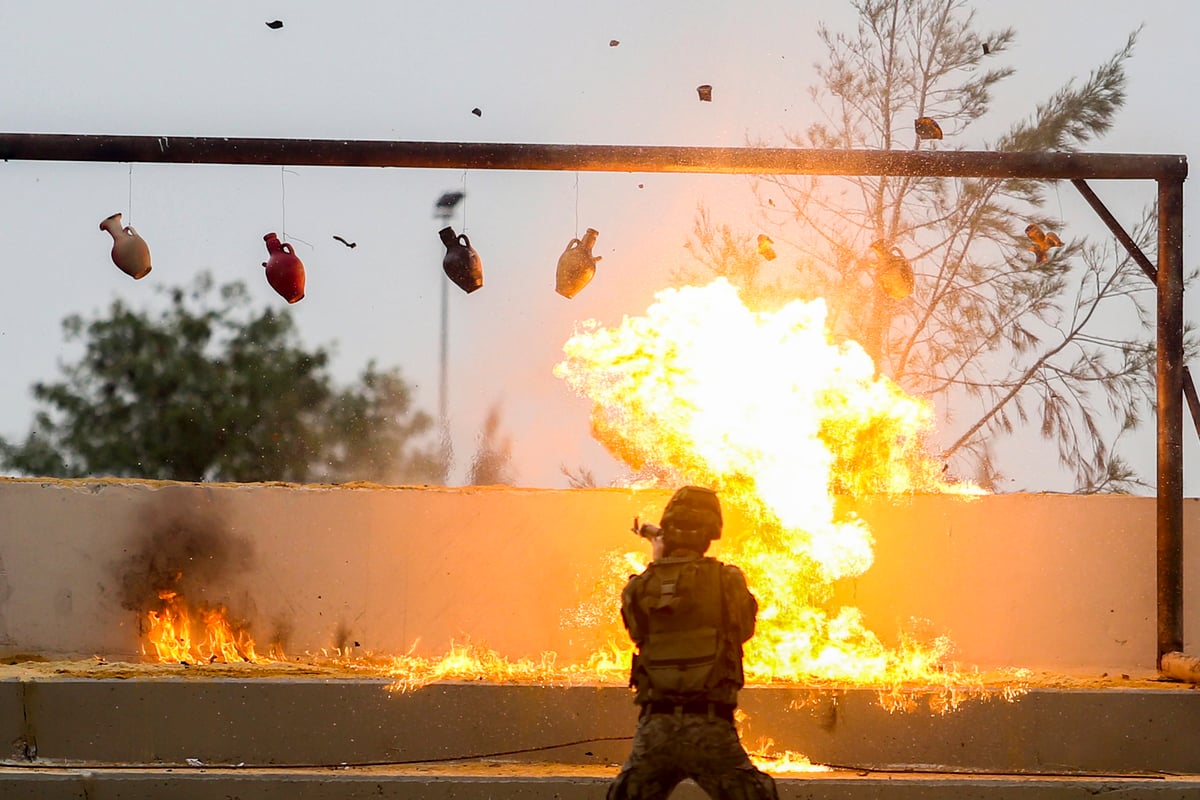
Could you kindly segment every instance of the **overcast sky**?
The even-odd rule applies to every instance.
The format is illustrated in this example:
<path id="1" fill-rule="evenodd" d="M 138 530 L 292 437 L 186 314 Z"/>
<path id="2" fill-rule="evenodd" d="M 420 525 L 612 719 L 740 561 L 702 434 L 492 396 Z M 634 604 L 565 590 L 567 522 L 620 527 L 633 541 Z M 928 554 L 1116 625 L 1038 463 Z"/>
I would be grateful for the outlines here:
<path id="1" fill-rule="evenodd" d="M 432 204 L 445 189 L 466 189 L 465 229 L 484 260 L 485 287 L 471 295 L 450 291 L 450 406 L 460 473 L 488 408 L 499 402 L 521 484 L 562 487 L 561 465 L 590 467 L 605 481 L 621 471 L 588 436 L 587 406 L 550 373 L 576 320 L 641 313 L 678 262 L 698 203 L 713 205 L 719 219 L 741 224 L 753 211 L 747 179 L 739 177 L 505 172 L 9 162 L 0 165 L 0 243 L 6 264 L 0 300 L 0 436 L 23 437 L 33 416 L 32 382 L 57 378 L 64 315 L 102 311 L 117 296 L 136 307 L 160 303 L 152 287 L 184 283 L 206 269 L 220 281 L 245 279 L 257 304 L 283 304 L 262 279 L 263 233 L 284 230 L 308 268 L 308 296 L 292 308 L 306 344 L 336 344 L 335 374 L 348 382 L 371 360 L 401 367 L 428 411 L 437 407 L 441 243 Z M 196 3 L 131 0 L 117 4 L 47 1 L 0 8 L 0 130 L 11 132 L 508 142 L 738 146 L 753 136 L 781 145 L 783 131 L 804 129 L 816 117 L 808 95 L 819 48 L 816 21 L 847 30 L 855 19 L 845 0 L 736 2 L 654 0 L 419 3 L 296 0 Z M 1146 24 L 1129 70 L 1129 103 L 1096 152 L 1189 153 L 1198 137 L 1192 86 L 1200 72 L 1200 6 L 1186 0 L 1057 0 L 978 3 L 983 27 L 1016 26 L 1018 43 L 1005 55 L 1019 71 L 1001 90 L 981 136 L 996 134 L 1073 76 L 1082 77 L 1122 46 L 1131 29 Z M 569 240 L 588 226 L 599 229 L 600 269 L 592 285 L 570 302 L 553 292 L 555 261 Z M 99 220 L 121 211 L 153 248 L 154 272 L 136 283 L 112 266 Z M 1094 187 L 1129 222 L 1155 196 L 1153 183 Z M 1057 191 L 1065 225 L 1096 226 L 1091 214 L 1067 185 Z M 1029 464 L 1014 487 L 1064 489 L 1053 474 Z M 1153 478 L 1153 422 L 1128 455 Z M 1200 469 L 1187 469 L 1187 494 L 1200 491 Z M 1198 452 L 1189 419 L 1185 433 L 1189 463 Z M 713 84 L 713 102 L 698 102 L 695 86 Z M 1187 227 L 1184 263 L 1197 264 Z M 358 243 L 346 249 L 333 235 Z"/>

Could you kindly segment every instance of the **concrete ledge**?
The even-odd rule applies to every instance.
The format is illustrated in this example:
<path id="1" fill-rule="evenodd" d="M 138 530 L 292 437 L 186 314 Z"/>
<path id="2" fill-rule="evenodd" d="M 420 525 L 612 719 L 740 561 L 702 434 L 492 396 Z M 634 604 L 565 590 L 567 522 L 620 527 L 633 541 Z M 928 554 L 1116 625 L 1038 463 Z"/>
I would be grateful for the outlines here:
<path id="1" fill-rule="evenodd" d="M 217 765 L 300 766 L 432 761 L 516 753 L 513 758 L 591 764 L 617 763 L 625 758 L 634 724 L 634 710 L 624 689 L 585 687 L 546 689 L 538 687 L 440 683 L 406 695 L 388 692 L 385 680 L 109 680 L 65 679 L 0 685 L 0 694 L 23 692 L 21 715 L 0 724 L 5 733 L 23 728 L 9 758 L 22 761 L 24 753 L 34 753 L 38 763 L 185 765 L 190 758 Z"/>
<path id="2" fill-rule="evenodd" d="M 552 797 L 561 800 L 601 800 L 615 770 L 582 772 L 550 768 L 517 771 L 498 765 L 494 768 L 377 770 L 85 770 L 0 768 L 0 794 L 7 800 L 148 800 L 210 800 L 217 797 L 270 800 L 364 800 L 368 798 L 420 798 L 424 800 L 517 800 Z M 972 776 L 937 774 L 860 774 L 837 772 L 802 776 L 776 776 L 781 799 L 832 800 L 1067 800 L 1100 795 L 1117 800 L 1191 800 L 1200 795 L 1200 780 L 1196 776 L 1153 778 L 1099 777 L 1054 778 L 1010 776 Z M 708 796 L 687 781 L 672 794 L 672 800 L 701 800 Z"/>
<path id="3" fill-rule="evenodd" d="M 389 694 L 384 680 L 310 680 L 256 679 L 125 680 L 69 679 L 7 681 L 0 684 L 0 736 L 13 744 L 4 761 L 13 766 L 187 766 L 189 758 L 211 766 L 310 768 L 383 765 L 483 758 L 609 767 L 625 760 L 636 720 L 627 689 L 614 686 L 544 687 L 465 683 L 439 683 L 408 694 Z M 1014 774 L 1200 774 L 1200 755 L 1192 733 L 1200 727 L 1200 693 L 1188 688 L 1148 687 L 1125 689 L 1034 689 L 1015 700 L 967 701 L 956 713 L 938 714 L 927 709 L 889 714 L 873 691 L 759 687 L 743 691 L 742 739 L 753 752 L 769 737 L 777 749 L 805 753 L 814 763 L 867 770 L 923 769 Z"/>

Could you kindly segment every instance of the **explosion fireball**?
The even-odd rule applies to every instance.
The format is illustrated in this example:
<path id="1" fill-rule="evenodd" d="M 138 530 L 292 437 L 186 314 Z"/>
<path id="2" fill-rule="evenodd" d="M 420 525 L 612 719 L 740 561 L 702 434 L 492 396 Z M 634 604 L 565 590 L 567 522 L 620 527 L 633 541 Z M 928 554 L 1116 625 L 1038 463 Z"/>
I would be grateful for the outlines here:
<path id="1" fill-rule="evenodd" d="M 701 484 L 718 489 L 726 507 L 737 509 L 753 522 L 753 534 L 721 543 L 721 557 L 742 567 L 761 605 L 758 631 L 747 647 L 746 670 L 751 681 L 823 679 L 889 685 L 910 681 L 944 684 L 949 641 L 906 642 L 891 650 L 883 646 L 854 608 L 827 609 L 835 581 L 860 575 L 872 564 L 872 536 L 861 519 L 838 508 L 837 497 L 922 492 L 980 493 L 975 486 L 945 480 L 943 466 L 926 449 L 933 422 L 932 407 L 876 373 L 873 362 L 856 342 L 833 342 L 826 330 L 825 301 L 794 301 L 773 312 L 750 311 L 727 280 L 719 279 L 706 286 L 663 290 L 643 317 L 629 317 L 612 329 L 588 321 L 566 344 L 555 374 L 591 402 L 594 436 L 629 467 L 663 485 Z"/>

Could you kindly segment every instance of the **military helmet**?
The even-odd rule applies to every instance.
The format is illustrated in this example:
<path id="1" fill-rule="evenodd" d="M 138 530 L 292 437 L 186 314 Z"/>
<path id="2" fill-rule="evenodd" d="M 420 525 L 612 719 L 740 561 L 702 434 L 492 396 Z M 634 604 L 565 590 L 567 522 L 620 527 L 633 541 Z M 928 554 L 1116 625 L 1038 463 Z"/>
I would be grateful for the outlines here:
<path id="1" fill-rule="evenodd" d="M 707 540 L 719 539 L 722 527 L 722 519 L 720 503 L 715 491 L 704 487 L 696 486 L 684 486 L 677 490 L 665 507 L 661 521 L 661 526 L 665 535 L 672 533 L 683 539 L 701 538 Z"/>

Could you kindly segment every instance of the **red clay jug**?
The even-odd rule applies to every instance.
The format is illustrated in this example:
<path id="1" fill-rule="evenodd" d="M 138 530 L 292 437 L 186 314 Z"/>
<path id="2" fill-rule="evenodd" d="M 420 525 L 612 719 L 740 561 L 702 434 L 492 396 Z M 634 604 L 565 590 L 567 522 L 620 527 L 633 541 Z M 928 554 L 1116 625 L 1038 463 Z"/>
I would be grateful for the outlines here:
<path id="1" fill-rule="evenodd" d="M 116 213 L 103 220 L 99 227 L 110 234 L 114 241 L 111 253 L 111 257 L 115 265 L 136 280 L 148 274 L 152 268 L 149 247 L 131 226 L 121 226 L 122 214 Z"/>
<path id="2" fill-rule="evenodd" d="M 480 288 L 483 283 L 483 277 L 481 259 L 471 244 L 466 234 L 456 235 L 452 227 L 447 226 L 439 231 L 439 236 L 447 250 L 443 260 L 443 269 L 448 278 L 466 293 L 470 293 Z"/>
<path id="3" fill-rule="evenodd" d="M 292 246 L 288 243 L 280 242 L 275 232 L 265 234 L 264 239 L 269 255 L 268 261 L 263 263 L 268 284 L 290 304 L 295 303 L 304 298 L 305 286 L 305 273 L 303 263 L 294 253 Z"/>
<path id="4" fill-rule="evenodd" d="M 567 298 L 572 298 L 590 282 L 596 270 L 596 263 L 602 258 L 591 254 L 598 237 L 598 231 L 592 228 L 588 228 L 583 239 L 572 239 L 558 261 L 556 275 L 556 292 Z"/>

